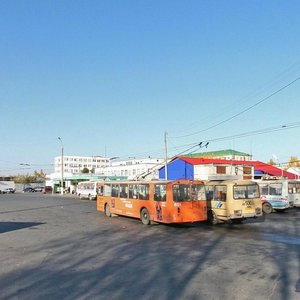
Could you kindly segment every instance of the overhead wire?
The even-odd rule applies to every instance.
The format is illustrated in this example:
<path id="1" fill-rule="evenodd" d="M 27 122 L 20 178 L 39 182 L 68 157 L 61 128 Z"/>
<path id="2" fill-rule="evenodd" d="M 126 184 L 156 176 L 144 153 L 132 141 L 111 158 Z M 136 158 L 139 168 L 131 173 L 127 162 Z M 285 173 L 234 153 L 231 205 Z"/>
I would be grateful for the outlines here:
<path id="1" fill-rule="evenodd" d="M 260 130 L 250 131 L 233 135 L 222 137 L 211 139 L 207 139 L 202 141 L 203 143 L 207 143 L 207 142 L 211 143 L 228 140 L 246 137 L 251 136 L 259 135 L 273 132 L 285 130 L 292 129 L 300 127 L 300 120 L 296 122 L 290 123 L 272 127 L 261 129 Z M 179 147 L 192 147 L 192 146 L 196 147 L 199 143 L 193 143 L 189 144 L 182 145 Z M 178 146 L 177 149 L 179 148 Z"/>
<path id="2" fill-rule="evenodd" d="M 286 89 L 296 82 L 300 79 L 300 77 L 297 77 L 297 78 L 293 80 L 287 84 L 280 88 L 274 92 L 267 96 L 250 106 L 237 113 L 232 116 L 225 119 L 221 121 L 202 130 L 197 131 L 189 134 L 178 136 L 168 137 L 173 139 L 177 138 L 180 138 L 189 137 L 209 130 L 219 126 L 225 123 L 226 123 L 250 110 L 264 102 L 268 100 L 277 94 Z"/>

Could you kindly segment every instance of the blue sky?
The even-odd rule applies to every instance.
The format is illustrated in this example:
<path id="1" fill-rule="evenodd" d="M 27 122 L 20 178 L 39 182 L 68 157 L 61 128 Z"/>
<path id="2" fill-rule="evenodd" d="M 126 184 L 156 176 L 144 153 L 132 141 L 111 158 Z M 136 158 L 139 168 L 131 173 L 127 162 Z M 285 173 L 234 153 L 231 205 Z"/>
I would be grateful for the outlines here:
<path id="1" fill-rule="evenodd" d="M 169 156 L 174 155 L 202 141 L 213 140 L 222 137 L 230 137 L 221 141 L 212 141 L 207 148 L 198 151 L 211 151 L 231 148 L 252 154 L 255 160 L 267 161 L 275 154 L 279 162 L 287 162 L 292 154 L 300 157 L 300 127 L 239 138 L 232 138 L 237 134 L 300 122 L 299 105 L 300 79 L 268 99 L 268 97 L 300 76 L 299 1 L 238 1 L 118 0 L 74 0 L 70 1 L 56 0 L 43 1 L 1 0 L 0 5 L 0 108 L 1 114 L 0 175 L 23 173 L 41 169 L 49 173 L 53 170 L 54 157 L 61 154 L 58 136 L 62 138 L 66 155 L 98 155 L 117 156 L 125 159 L 129 157 L 164 157 L 164 132 L 167 132 Z M 224 121 L 261 101 L 261 103 L 228 121 Z M 31 164 L 24 170 L 20 164 Z"/>

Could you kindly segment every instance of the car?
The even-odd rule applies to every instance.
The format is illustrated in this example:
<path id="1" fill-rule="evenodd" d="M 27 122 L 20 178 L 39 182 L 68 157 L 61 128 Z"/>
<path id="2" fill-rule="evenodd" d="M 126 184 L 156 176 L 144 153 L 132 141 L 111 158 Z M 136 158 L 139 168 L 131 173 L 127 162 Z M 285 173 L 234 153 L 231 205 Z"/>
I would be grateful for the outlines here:
<path id="1" fill-rule="evenodd" d="M 7 194 L 16 192 L 15 191 L 15 189 L 13 188 L 6 188 L 2 190 L 0 190 L 0 193 Z"/>
<path id="2" fill-rule="evenodd" d="M 25 187 L 23 190 L 23 192 L 35 192 L 35 190 L 31 187 Z"/>
<path id="3" fill-rule="evenodd" d="M 34 192 L 41 192 L 45 189 L 43 188 L 45 187 L 37 186 L 33 188 L 34 190 Z"/>
<path id="4" fill-rule="evenodd" d="M 44 188 L 44 192 L 43 190 L 44 194 L 48 193 L 52 193 L 53 190 L 51 186 L 45 186 Z"/>

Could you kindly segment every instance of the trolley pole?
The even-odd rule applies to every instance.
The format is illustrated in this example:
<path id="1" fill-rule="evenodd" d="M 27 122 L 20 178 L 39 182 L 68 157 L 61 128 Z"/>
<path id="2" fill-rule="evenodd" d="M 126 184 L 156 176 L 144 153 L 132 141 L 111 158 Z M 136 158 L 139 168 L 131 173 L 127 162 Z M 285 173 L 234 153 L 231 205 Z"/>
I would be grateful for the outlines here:
<path id="1" fill-rule="evenodd" d="M 168 168 L 167 166 L 168 162 L 167 141 L 167 132 L 165 132 L 164 135 L 165 152 L 165 180 L 168 180 Z"/>

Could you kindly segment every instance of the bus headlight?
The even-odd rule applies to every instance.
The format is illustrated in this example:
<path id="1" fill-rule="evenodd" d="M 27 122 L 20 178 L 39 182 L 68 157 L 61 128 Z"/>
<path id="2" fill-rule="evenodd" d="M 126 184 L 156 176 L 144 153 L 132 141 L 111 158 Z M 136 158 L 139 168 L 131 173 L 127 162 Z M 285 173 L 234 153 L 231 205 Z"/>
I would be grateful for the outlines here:
<path id="1" fill-rule="evenodd" d="M 242 216 L 242 210 L 234 210 L 234 215 L 237 216 Z"/>

